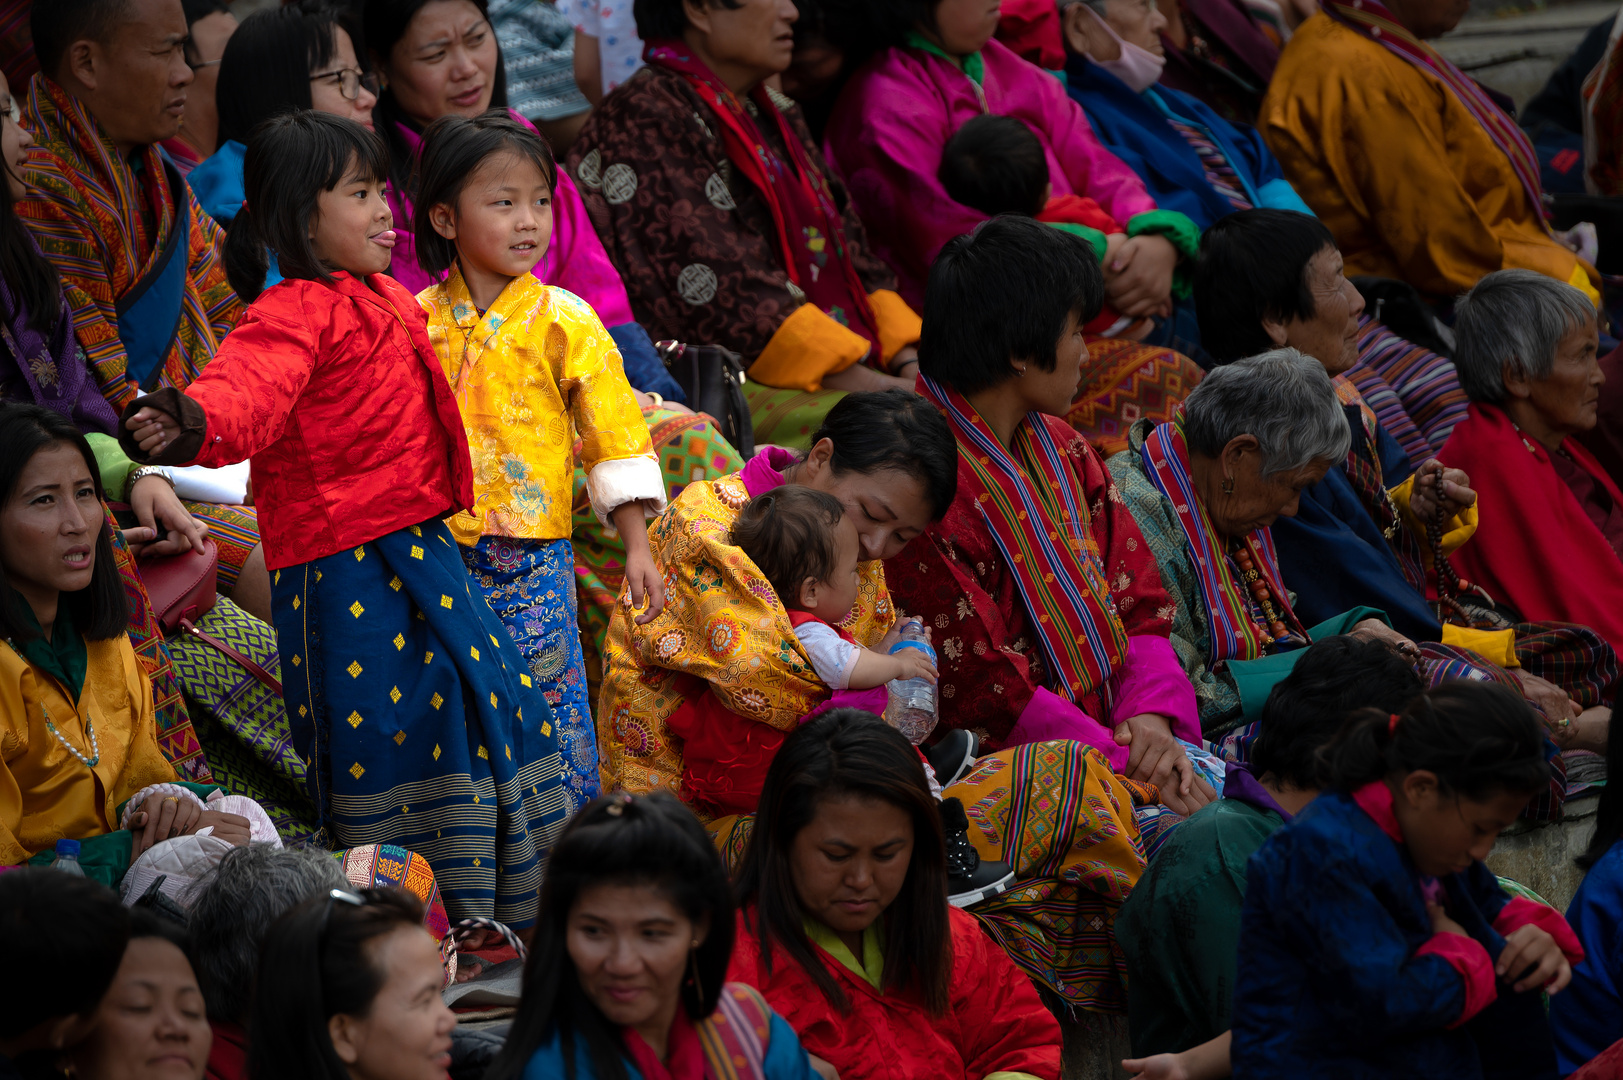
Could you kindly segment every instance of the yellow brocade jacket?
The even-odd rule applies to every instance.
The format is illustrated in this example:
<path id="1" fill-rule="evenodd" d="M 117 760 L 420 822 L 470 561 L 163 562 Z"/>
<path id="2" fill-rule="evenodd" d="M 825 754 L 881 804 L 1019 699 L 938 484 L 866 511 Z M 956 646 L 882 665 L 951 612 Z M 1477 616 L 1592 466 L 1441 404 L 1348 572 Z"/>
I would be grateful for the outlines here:
<path id="1" fill-rule="evenodd" d="M 594 512 L 607 525 L 609 512 L 627 502 L 643 499 L 654 513 L 665 508 L 665 489 L 640 408 L 624 374 L 620 353 L 596 313 L 578 296 L 524 274 L 513 279 L 486 313 L 479 313 L 457 268 L 446 281 L 424 290 L 417 298 L 427 315 L 427 331 L 461 410 L 474 471 L 474 512 L 461 512 L 447 521 L 459 542 L 471 545 L 483 534 L 535 539 L 563 539 L 571 536 L 575 431 L 582 439 L 582 459 Z"/>
<path id="2" fill-rule="evenodd" d="M 604 651 L 604 678 L 596 715 L 600 764 L 606 791 L 616 787 L 635 793 L 664 789 L 680 795 L 683 762 L 680 745 L 665 723 L 688 696 L 708 688 L 729 711 L 789 732 L 831 692 L 818 677 L 770 583 L 747 556 L 730 542 L 730 530 L 750 496 L 739 474 L 688 485 L 649 530 L 651 550 L 664 573 L 666 604 L 660 615 L 644 626 L 635 625 L 627 608 L 617 605 L 611 615 Z M 872 647 L 889 628 L 894 616 L 880 561 L 859 562 L 859 594 L 851 616 L 839 625 L 865 647 Z"/>
<path id="3" fill-rule="evenodd" d="M 1400 278 L 1433 297 L 1453 297 L 1471 289 L 1484 274 L 1507 268 L 1527 268 L 1588 290 L 1592 284 L 1577 256 L 1548 234 L 1507 156 L 1444 82 L 1326 15 L 1317 14 L 1302 24 L 1284 49 L 1259 115 L 1258 127 L 1292 185 L 1334 234 L 1348 273 Z"/>
<path id="4" fill-rule="evenodd" d="M 0 823 L 0 866 L 16 865 L 66 839 L 85 839 L 117 830 L 116 808 L 148 785 L 177 782 L 178 777 L 158 746 L 151 684 L 140 667 L 126 634 L 108 641 L 86 640 L 88 664 L 84 688 L 76 705 L 65 687 L 20 655 L 9 643 L 0 643 Z M 71 754 L 45 726 L 45 711 L 71 746 L 90 757 L 84 723 L 88 716 L 94 729 L 100 759 L 93 770 Z"/>

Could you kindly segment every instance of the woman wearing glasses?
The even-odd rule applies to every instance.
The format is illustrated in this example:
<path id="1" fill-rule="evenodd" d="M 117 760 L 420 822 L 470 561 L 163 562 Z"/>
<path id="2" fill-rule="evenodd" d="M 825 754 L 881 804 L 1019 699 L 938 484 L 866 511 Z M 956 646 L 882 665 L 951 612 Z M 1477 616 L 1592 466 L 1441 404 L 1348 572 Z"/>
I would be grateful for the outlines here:
<path id="1" fill-rule="evenodd" d="M 185 59 L 194 76 L 188 91 L 179 134 L 161 144 L 183 177 L 216 151 L 219 143 L 216 87 L 221 59 L 227 44 L 239 24 L 222 0 L 182 0 L 189 35 L 185 48 Z"/>
<path id="2" fill-rule="evenodd" d="M 280 917 L 266 932 L 257 976 L 249 1031 L 248 1076 L 265 1080 L 445 1080 L 456 1018 L 440 997 L 445 975 L 435 939 L 424 929 L 421 904 L 398 889 L 369 889 L 358 892 L 337 889 L 305 901 Z"/>
<path id="3" fill-rule="evenodd" d="M 243 21 L 224 48 L 216 90 L 219 148 L 190 174 L 187 180 L 203 209 L 224 227 L 230 225 L 243 201 L 243 163 L 249 136 L 260 122 L 280 113 L 311 109 L 349 119 L 371 128 L 378 87 L 374 76 L 362 70 L 355 34 L 344 18 L 324 8 L 308 12 L 299 4 L 259 12 Z M 271 252 L 265 287 L 282 280 L 275 257 Z"/>

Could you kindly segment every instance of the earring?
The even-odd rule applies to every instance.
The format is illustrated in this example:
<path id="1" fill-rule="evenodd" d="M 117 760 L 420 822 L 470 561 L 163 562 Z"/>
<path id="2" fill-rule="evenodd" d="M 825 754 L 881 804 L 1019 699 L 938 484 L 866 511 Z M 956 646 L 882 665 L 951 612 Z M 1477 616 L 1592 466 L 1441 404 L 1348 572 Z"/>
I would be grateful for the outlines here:
<path id="1" fill-rule="evenodd" d="M 1023 377 L 1026 373 L 1026 368 L 1020 367 L 1015 369 L 1018 376 Z"/>
<path id="2" fill-rule="evenodd" d="M 1234 490 L 1234 482 L 1232 478 L 1226 477 L 1225 478 L 1222 485 L 1222 490 L 1224 494 L 1232 494 Z"/>

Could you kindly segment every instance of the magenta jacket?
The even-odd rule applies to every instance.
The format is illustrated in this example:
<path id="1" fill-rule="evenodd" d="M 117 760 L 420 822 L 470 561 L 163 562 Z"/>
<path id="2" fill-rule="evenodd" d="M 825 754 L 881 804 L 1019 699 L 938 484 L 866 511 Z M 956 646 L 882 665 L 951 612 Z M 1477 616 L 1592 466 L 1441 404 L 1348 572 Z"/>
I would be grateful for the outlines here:
<path id="1" fill-rule="evenodd" d="M 843 90 L 826 130 L 825 157 L 846 183 L 868 233 L 871 248 L 898 273 L 900 294 L 917 310 L 921 310 L 928 267 L 948 239 L 970 231 L 986 216 L 951 199 L 936 177 L 944 145 L 961 124 L 984 111 L 1021 119 L 1040 137 L 1046 149 L 1054 197 L 1072 193 L 1093 198 L 1120 223 L 1157 208 L 1137 174 L 1101 144 L 1087 118 L 1055 76 L 1032 65 L 994 39 L 983 47 L 985 107 L 972 80 L 949 61 L 911 47 L 893 47 L 878 55 L 854 75 Z"/>

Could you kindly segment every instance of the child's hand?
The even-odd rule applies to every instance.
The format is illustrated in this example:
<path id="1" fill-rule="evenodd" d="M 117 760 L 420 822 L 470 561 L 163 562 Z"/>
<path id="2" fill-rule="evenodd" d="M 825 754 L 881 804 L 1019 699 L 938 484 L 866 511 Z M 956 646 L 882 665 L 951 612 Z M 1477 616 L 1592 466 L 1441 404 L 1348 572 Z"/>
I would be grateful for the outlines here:
<path id="1" fill-rule="evenodd" d="M 910 617 L 904 612 L 897 610 L 895 619 L 883 637 L 873 647 L 872 651 L 882 655 L 888 654 L 890 649 L 900 638 L 902 624 Z"/>
<path id="2" fill-rule="evenodd" d="M 140 409 L 124 425 L 132 432 L 136 442 L 144 454 L 155 455 L 164 449 L 181 434 L 181 426 L 177 420 L 164 411 L 148 406 Z"/>
<path id="3" fill-rule="evenodd" d="M 937 682 L 938 676 L 936 665 L 924 651 L 916 648 L 907 648 L 891 655 L 891 659 L 897 664 L 899 673 L 895 678 L 904 680 L 914 678 L 926 678 L 932 683 Z"/>
<path id="4" fill-rule="evenodd" d="M 622 602 L 632 609 L 641 608 L 646 601 L 646 609 L 633 620 L 638 625 L 645 625 L 658 616 L 663 609 L 665 601 L 662 578 L 648 543 L 643 503 L 636 501 L 620 505 L 609 515 L 624 541 L 627 551 L 625 579 L 630 592 Z"/>
<path id="5" fill-rule="evenodd" d="M 1431 921 L 1434 933 L 1447 933 L 1465 937 L 1470 937 L 1462 926 L 1449 917 L 1442 906 L 1434 903 L 1427 903 L 1427 911 Z"/>
<path id="6" fill-rule="evenodd" d="M 626 580 L 630 593 L 630 606 L 634 609 L 643 607 L 646 599 L 646 609 L 634 618 L 636 625 L 644 625 L 656 618 L 663 609 L 665 601 L 662 578 L 645 543 L 639 553 L 628 552 L 626 570 Z"/>
<path id="7" fill-rule="evenodd" d="M 1495 966 L 1496 976 L 1512 977 L 1519 972 L 1527 973 L 1514 984 L 1515 991 L 1522 992 L 1542 987 L 1550 994 L 1557 993 L 1569 983 L 1572 975 L 1571 966 L 1564 954 L 1548 932 L 1536 926 L 1526 924 L 1510 934 Z"/>

